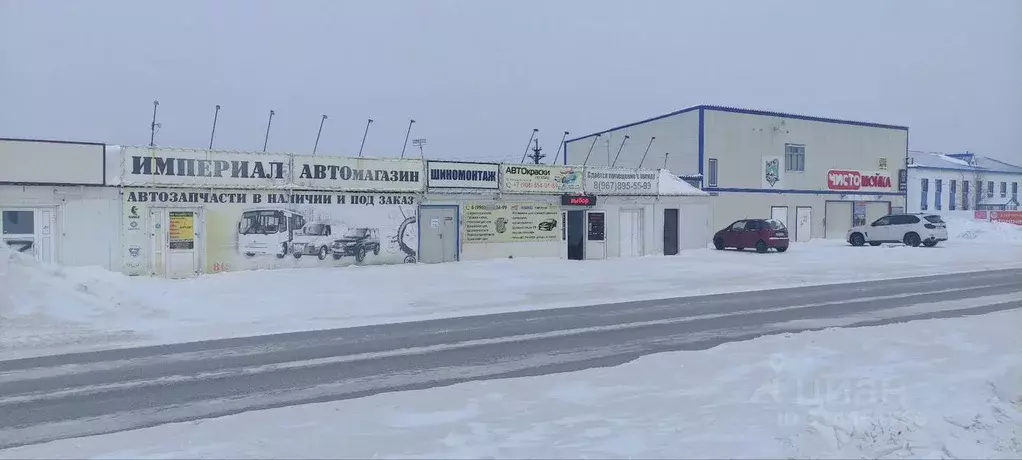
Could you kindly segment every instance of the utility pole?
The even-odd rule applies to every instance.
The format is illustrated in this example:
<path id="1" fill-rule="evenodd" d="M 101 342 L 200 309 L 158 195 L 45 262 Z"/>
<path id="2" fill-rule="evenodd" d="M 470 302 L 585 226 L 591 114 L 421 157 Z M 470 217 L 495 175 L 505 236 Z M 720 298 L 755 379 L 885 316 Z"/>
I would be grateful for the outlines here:
<path id="1" fill-rule="evenodd" d="M 526 148 L 521 159 L 520 164 L 524 164 L 524 161 L 528 154 L 530 148 L 538 130 L 539 129 L 533 129 L 529 140 Z"/>
<path id="2" fill-rule="evenodd" d="M 212 150 L 213 146 L 214 139 L 216 126 L 219 112 L 221 109 L 221 107 L 218 103 L 215 107 L 215 111 L 214 118 L 212 126 L 211 136 L 209 146 L 209 150 Z"/>
<path id="3" fill-rule="evenodd" d="M 362 157 L 362 153 L 367 135 L 368 133 L 369 127 L 374 120 L 371 118 L 369 118 L 366 126 L 360 147 L 358 156 L 361 158 Z"/>
<path id="4" fill-rule="evenodd" d="M 156 120 L 157 108 L 159 104 L 159 100 L 153 100 L 153 115 L 151 125 L 151 137 L 149 146 L 153 148 L 154 144 L 155 130 L 157 126 Z"/>
<path id="5" fill-rule="evenodd" d="M 268 138 L 272 121 L 272 119 L 275 114 L 274 110 L 271 109 L 269 112 L 268 124 L 267 125 L 266 132 L 264 137 L 264 141 L 263 152 L 266 152 L 268 142 Z"/>
<path id="6" fill-rule="evenodd" d="M 312 154 L 315 155 L 318 148 L 318 144 L 320 140 L 321 134 L 325 120 L 329 117 L 324 113 L 321 117 L 321 123 L 320 123 Z"/>
<path id="7" fill-rule="evenodd" d="M 528 157 L 533 160 L 534 164 L 540 164 L 541 160 L 547 156 L 541 153 L 542 149 L 539 145 L 539 139 L 534 140 L 533 154 Z"/>
<path id="8" fill-rule="evenodd" d="M 566 147 L 565 142 L 566 138 L 569 134 L 569 132 L 565 131 L 562 137 L 562 139 L 559 145 L 558 146 L 557 154 L 556 154 L 552 164 L 556 164 L 560 154 L 562 146 L 563 147 L 565 147 L 565 156 L 566 154 Z"/>
<path id="9" fill-rule="evenodd" d="M 415 120 L 414 119 L 410 119 L 408 127 L 406 133 L 406 135 L 401 153 L 401 157 L 403 160 L 405 153 L 408 142 L 409 137 L 412 126 L 415 122 Z"/>

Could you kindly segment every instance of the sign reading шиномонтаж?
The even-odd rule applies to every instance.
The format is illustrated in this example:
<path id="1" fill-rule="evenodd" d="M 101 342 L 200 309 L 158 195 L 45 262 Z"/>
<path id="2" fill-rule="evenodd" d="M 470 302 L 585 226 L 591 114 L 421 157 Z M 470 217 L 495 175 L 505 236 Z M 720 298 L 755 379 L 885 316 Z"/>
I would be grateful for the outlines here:
<path id="1" fill-rule="evenodd" d="M 157 149 L 151 155 L 148 149 L 126 148 L 122 183 L 127 186 L 143 185 L 251 188 L 272 187 L 276 188 L 291 187 L 313 189 L 337 189 L 355 191 L 422 191 L 424 184 L 421 160 L 400 160 L 280 155 L 276 154 L 253 154 L 233 152 L 169 151 Z"/>
<path id="2" fill-rule="evenodd" d="M 500 165 L 495 163 L 449 162 L 432 160 L 427 162 L 427 186 L 433 188 L 499 189 L 498 180 Z"/>
<path id="3" fill-rule="evenodd" d="M 493 243 L 558 241 L 560 237 L 559 227 L 560 210 L 557 205 L 545 203 L 471 202 L 465 204 L 462 216 L 462 242 L 467 243 Z"/>

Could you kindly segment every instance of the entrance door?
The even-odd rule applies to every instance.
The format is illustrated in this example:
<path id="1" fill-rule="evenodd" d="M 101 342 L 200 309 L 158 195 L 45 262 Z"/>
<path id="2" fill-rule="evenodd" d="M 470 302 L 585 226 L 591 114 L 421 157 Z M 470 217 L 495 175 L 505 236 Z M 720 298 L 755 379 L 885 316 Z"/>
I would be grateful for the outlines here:
<path id="1" fill-rule="evenodd" d="M 789 228 L 788 215 L 788 207 L 784 206 L 771 206 L 771 218 L 779 221 L 784 224 L 785 228 Z"/>
<path id="2" fill-rule="evenodd" d="M 853 202 L 849 201 L 827 201 L 825 211 L 825 234 L 827 239 L 844 239 L 848 230 L 852 227 L 853 211 Z"/>
<path id="3" fill-rule="evenodd" d="M 586 234 L 585 211 L 577 210 L 579 211 L 567 211 L 567 221 L 565 226 L 567 235 L 567 254 L 569 260 L 583 260 L 585 255 L 584 249 Z"/>
<path id="4" fill-rule="evenodd" d="M 620 252 L 620 257 L 637 257 L 643 255 L 643 243 L 642 210 L 621 210 L 619 218 L 619 223 L 618 236 Z"/>
<path id="5" fill-rule="evenodd" d="M 54 263 L 54 239 L 55 212 L 54 208 L 6 208 L 0 211 L 0 241 L 14 251 L 27 254 L 44 263 Z"/>
<path id="6" fill-rule="evenodd" d="M 437 263 L 450 262 L 459 260 L 458 247 L 458 229 L 457 216 L 458 210 L 457 206 L 420 206 L 419 213 L 420 257 L 419 261 L 425 263 Z"/>
<path id="7" fill-rule="evenodd" d="M 605 221 L 606 214 L 602 211 L 589 211 L 587 214 L 587 233 L 585 255 L 585 259 L 602 259 L 606 258 L 606 225 Z"/>
<path id="8" fill-rule="evenodd" d="M 180 209 L 150 208 L 150 219 L 152 242 L 152 256 L 150 270 L 155 275 L 176 278 L 193 276 L 199 273 L 199 251 L 197 247 L 198 234 L 197 229 L 198 214 L 197 210 Z"/>
<path id="9" fill-rule="evenodd" d="M 679 251 L 679 209 L 664 209 L 664 222 L 663 237 L 664 255 L 677 255 Z"/>
<path id="10" fill-rule="evenodd" d="M 795 240 L 797 242 L 807 242 L 811 240 L 812 217 L 812 207 L 796 207 Z"/>

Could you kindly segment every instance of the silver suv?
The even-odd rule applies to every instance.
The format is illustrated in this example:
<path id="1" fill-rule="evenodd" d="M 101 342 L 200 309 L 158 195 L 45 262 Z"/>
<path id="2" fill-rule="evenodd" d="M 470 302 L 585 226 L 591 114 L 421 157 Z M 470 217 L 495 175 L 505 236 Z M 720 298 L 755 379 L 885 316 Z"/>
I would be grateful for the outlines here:
<path id="1" fill-rule="evenodd" d="M 922 245 L 928 247 L 936 246 L 937 243 L 948 239 L 946 224 L 939 215 L 926 213 L 892 214 L 879 218 L 871 224 L 853 227 L 847 232 L 846 239 L 852 246 L 862 246 L 867 243 L 873 246 L 878 246 L 883 243 L 901 243 L 915 247 Z"/>

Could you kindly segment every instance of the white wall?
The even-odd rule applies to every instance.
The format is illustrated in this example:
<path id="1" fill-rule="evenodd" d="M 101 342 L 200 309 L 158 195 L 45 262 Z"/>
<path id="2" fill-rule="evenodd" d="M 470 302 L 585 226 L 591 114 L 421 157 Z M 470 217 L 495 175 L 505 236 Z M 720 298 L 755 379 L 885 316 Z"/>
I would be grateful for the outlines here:
<path id="1" fill-rule="evenodd" d="M 104 185 L 104 144 L 43 141 L 11 140 L 0 140 L 0 183 L 100 185 Z"/>
<path id="2" fill-rule="evenodd" d="M 114 270 L 120 270 L 120 224 L 121 210 L 119 190 L 111 187 L 59 186 L 26 186 L 0 185 L 0 207 L 51 207 L 56 210 L 56 251 L 54 259 L 56 263 L 69 266 L 95 265 Z"/>
<path id="3" fill-rule="evenodd" d="M 709 159 L 716 159 L 718 163 L 717 186 L 721 188 L 769 188 L 793 190 L 827 190 L 827 172 L 832 169 L 844 169 L 858 171 L 876 171 L 880 158 L 886 158 L 888 170 L 893 181 L 893 192 L 897 191 L 898 170 L 904 168 L 907 144 L 907 130 L 862 126 L 761 115 L 728 112 L 706 109 L 704 116 L 704 175 L 709 176 Z M 784 172 L 785 143 L 805 145 L 805 172 Z M 779 157 L 781 181 L 770 187 L 763 187 L 763 161 L 764 157 Z M 707 176 L 704 186 L 710 184 Z"/>
<path id="4" fill-rule="evenodd" d="M 679 175 L 698 173 L 698 109 L 687 112 L 661 118 L 606 132 L 599 137 L 586 166 L 609 166 L 613 161 L 625 135 L 629 136 L 617 160 L 615 167 L 638 168 L 651 137 L 656 137 L 642 165 L 643 168 L 652 169 L 664 167 L 665 153 L 670 153 L 666 168 Z M 574 165 L 582 164 L 592 144 L 594 135 L 567 143 L 568 163 Z"/>
<path id="5" fill-rule="evenodd" d="M 983 184 L 982 196 L 987 197 L 987 182 L 994 181 L 994 197 L 1000 197 L 1000 183 L 1005 181 L 1007 195 L 1011 196 L 1013 182 L 1022 188 L 1022 174 L 1013 174 L 993 172 L 985 172 L 978 174 L 971 171 L 962 171 L 944 170 L 910 167 L 909 172 L 907 198 L 909 212 L 923 212 L 922 179 L 928 179 L 927 192 L 925 197 L 926 211 L 940 211 L 951 210 L 951 181 L 955 181 L 956 189 L 954 200 L 956 210 L 966 210 L 962 200 L 965 200 L 963 182 L 970 181 L 967 210 L 974 210 L 976 206 L 976 182 L 981 180 Z M 937 197 L 936 182 L 939 178 L 942 182 L 940 194 L 940 208 L 937 207 Z"/>

